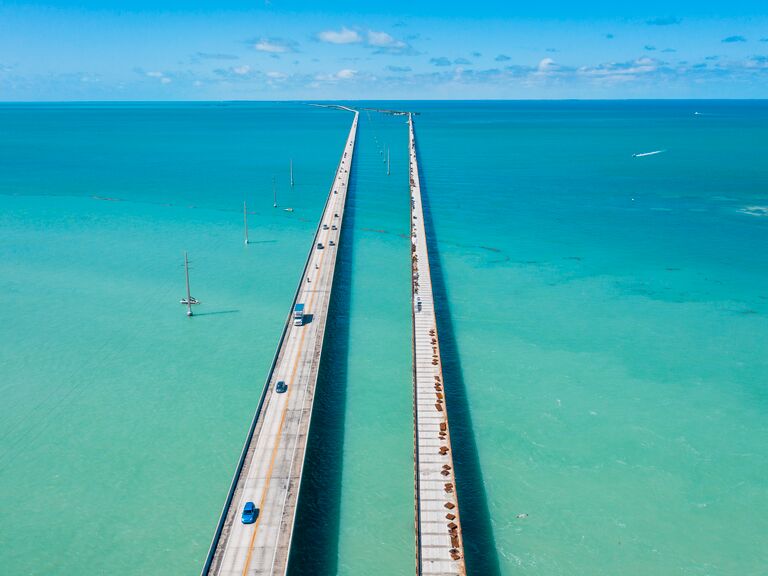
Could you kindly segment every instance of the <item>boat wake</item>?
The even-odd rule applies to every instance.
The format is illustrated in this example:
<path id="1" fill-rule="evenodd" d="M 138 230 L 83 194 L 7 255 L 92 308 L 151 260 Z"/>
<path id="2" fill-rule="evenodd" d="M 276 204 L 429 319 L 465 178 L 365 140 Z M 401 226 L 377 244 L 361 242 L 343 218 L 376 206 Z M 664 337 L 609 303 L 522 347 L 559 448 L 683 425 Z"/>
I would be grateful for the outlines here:
<path id="1" fill-rule="evenodd" d="M 632 154 L 632 157 L 635 158 L 650 156 L 660 154 L 666 151 L 667 150 L 658 150 L 654 151 L 641 153 L 638 153 Z"/>
<path id="2" fill-rule="evenodd" d="M 749 215 L 761 217 L 768 217 L 768 206 L 745 206 L 738 211 Z"/>

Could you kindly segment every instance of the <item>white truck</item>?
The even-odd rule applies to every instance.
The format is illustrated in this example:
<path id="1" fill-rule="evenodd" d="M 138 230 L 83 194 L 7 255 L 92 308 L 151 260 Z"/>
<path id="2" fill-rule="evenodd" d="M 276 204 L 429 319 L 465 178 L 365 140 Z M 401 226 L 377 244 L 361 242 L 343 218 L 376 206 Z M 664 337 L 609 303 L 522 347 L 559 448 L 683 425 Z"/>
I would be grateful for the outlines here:
<path id="1" fill-rule="evenodd" d="M 294 305 L 293 318 L 293 326 L 302 326 L 304 322 L 304 303 L 298 303 Z"/>

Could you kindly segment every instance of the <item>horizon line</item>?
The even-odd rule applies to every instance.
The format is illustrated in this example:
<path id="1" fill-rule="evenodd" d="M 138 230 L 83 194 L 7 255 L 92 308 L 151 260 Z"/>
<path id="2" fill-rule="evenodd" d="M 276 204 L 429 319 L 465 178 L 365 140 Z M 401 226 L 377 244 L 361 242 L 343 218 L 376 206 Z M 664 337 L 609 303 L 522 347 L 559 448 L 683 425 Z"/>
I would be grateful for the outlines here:
<path id="1" fill-rule="evenodd" d="M 735 97 L 729 98 L 671 97 L 661 98 L 433 98 L 411 99 L 390 98 L 382 99 L 306 99 L 302 98 L 286 99 L 154 99 L 140 99 L 70 100 L 0 100 L 0 105 L 11 104 L 67 104 L 108 103 L 207 103 L 211 102 L 226 103 L 312 103 L 319 102 L 323 103 L 354 102 L 579 102 L 615 102 L 628 101 L 643 102 L 672 101 L 701 101 L 710 102 L 723 101 L 768 102 L 768 98 L 743 98 Z"/>

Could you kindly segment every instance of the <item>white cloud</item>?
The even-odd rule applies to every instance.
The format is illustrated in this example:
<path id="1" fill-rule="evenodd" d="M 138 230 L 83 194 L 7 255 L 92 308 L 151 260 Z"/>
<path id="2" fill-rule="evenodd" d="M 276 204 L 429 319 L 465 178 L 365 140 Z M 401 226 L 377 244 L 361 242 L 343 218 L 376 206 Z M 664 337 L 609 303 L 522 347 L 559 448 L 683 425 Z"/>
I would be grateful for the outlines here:
<path id="1" fill-rule="evenodd" d="M 557 64 L 553 59 L 549 58 L 543 58 L 539 63 L 537 67 L 538 72 L 542 73 L 546 73 L 551 71 L 557 68 Z"/>
<path id="2" fill-rule="evenodd" d="M 358 32 L 344 27 L 339 31 L 329 30 L 320 32 L 317 37 L 322 41 L 335 44 L 346 44 L 359 43 L 363 40 Z"/>
<path id="3" fill-rule="evenodd" d="M 292 51 L 293 47 L 292 43 L 276 38 L 261 38 L 254 43 L 253 47 L 258 51 L 274 54 L 286 53 L 287 52 Z"/>
<path id="4" fill-rule="evenodd" d="M 266 73 L 266 76 L 271 79 L 280 80 L 288 78 L 288 74 L 282 72 L 274 71 L 270 71 Z"/>
<path id="5" fill-rule="evenodd" d="M 317 34 L 317 39 L 323 42 L 342 45 L 347 44 L 363 44 L 372 49 L 374 54 L 395 54 L 416 53 L 409 44 L 394 37 L 386 32 L 373 30 L 361 31 L 345 27 L 343 27 L 339 30 L 326 30 Z"/>
<path id="6" fill-rule="evenodd" d="M 333 74 L 320 74 L 315 76 L 314 80 L 321 82 L 330 83 L 332 84 L 337 82 L 340 80 L 349 80 L 355 78 L 358 74 L 358 70 L 348 69 L 342 69 L 337 72 Z"/>
<path id="7" fill-rule="evenodd" d="M 610 78 L 629 77 L 652 73 L 657 71 L 659 67 L 659 62 L 653 59 L 644 57 L 630 62 L 616 63 L 614 62 L 593 67 L 582 67 L 577 71 L 581 74 L 589 76 Z"/>
<path id="8" fill-rule="evenodd" d="M 367 34 L 367 40 L 369 45 L 377 47 L 396 48 L 403 48 L 407 45 L 405 43 L 396 39 L 386 32 L 380 32 L 369 30 Z"/>
<path id="9" fill-rule="evenodd" d="M 250 71 L 251 69 L 249 65 L 241 65 L 243 66 L 239 66 L 232 68 L 232 70 L 235 74 L 242 75 L 247 75 Z"/>
<path id="10" fill-rule="evenodd" d="M 146 77 L 157 79 L 163 84 L 168 84 L 172 82 L 172 79 L 167 76 L 164 72 L 158 71 L 148 71 L 144 73 Z"/>
<path id="11" fill-rule="evenodd" d="M 743 64 L 745 68 L 752 69 L 768 69 L 768 56 L 754 56 L 748 60 Z"/>

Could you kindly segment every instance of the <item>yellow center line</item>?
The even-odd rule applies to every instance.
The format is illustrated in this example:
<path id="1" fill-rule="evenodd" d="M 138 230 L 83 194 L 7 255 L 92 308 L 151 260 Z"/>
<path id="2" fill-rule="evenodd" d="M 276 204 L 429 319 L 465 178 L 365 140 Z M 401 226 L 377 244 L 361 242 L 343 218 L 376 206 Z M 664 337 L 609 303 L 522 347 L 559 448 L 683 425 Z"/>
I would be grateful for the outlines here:
<path id="1" fill-rule="evenodd" d="M 242 575 L 246 576 L 251 560 L 253 549 L 261 518 L 262 518 L 261 510 L 264 506 L 264 504 L 271 480 L 272 473 L 282 434 L 284 422 L 286 417 L 293 386 L 292 387 L 293 380 L 301 354 L 298 353 L 293 363 L 289 392 L 282 413 L 277 437 L 275 441 L 266 478 L 266 484 L 262 493 L 259 505 L 259 516 L 257 517 L 252 536 L 250 542 L 245 564 Z M 303 331 L 299 343 L 299 350 L 301 349 L 307 331 Z"/>
<path id="2" fill-rule="evenodd" d="M 294 380 L 301 354 L 303 344 L 307 331 L 303 330 L 300 339 L 296 356 L 292 368 L 288 394 L 282 413 L 276 440 L 273 447 L 269 466 L 266 477 L 266 483 L 262 493 L 259 505 L 259 515 L 256 520 L 251 538 L 249 544 L 245 565 L 243 569 L 242 575 L 246 576 L 251 562 L 255 541 L 262 516 L 261 512 L 268 492 L 274 466 L 283 431 L 284 424 L 294 386 Z M 318 291 L 312 291 L 309 295 L 307 306 L 308 310 L 312 310 L 311 306 Z M 325 255 L 325 250 L 319 254 L 318 270 L 319 270 Z M 335 211 L 337 202 L 332 203 Z"/>

